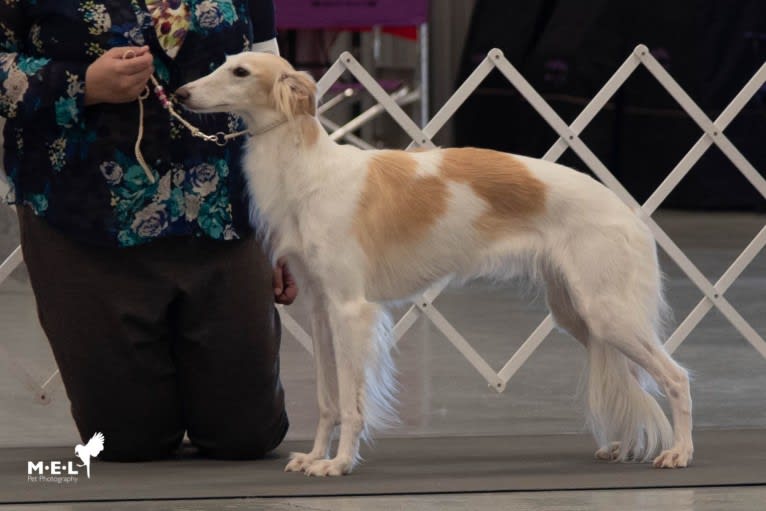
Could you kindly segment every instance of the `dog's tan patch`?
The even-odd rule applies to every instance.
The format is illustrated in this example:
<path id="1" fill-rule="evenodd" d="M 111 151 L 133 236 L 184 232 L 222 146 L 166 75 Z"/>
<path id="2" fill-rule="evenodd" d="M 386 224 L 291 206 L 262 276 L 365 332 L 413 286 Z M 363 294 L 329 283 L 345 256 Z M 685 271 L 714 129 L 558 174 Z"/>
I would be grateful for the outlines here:
<path id="1" fill-rule="evenodd" d="M 475 221 L 477 229 L 491 237 L 499 235 L 502 231 L 545 210 L 546 185 L 535 177 L 523 163 L 511 155 L 491 150 L 474 148 L 453 148 L 444 150 L 444 156 L 441 164 L 442 174 L 447 179 L 462 183 L 468 184 L 478 196 L 487 202 L 489 210 Z"/>
<path id="2" fill-rule="evenodd" d="M 424 238 L 430 229 L 447 209 L 447 185 L 440 176 L 417 176 L 417 161 L 406 151 L 379 151 L 372 156 L 369 163 L 367 177 L 360 199 L 354 226 L 354 233 L 368 257 L 373 260 L 386 251 L 399 245 L 416 242 Z"/>

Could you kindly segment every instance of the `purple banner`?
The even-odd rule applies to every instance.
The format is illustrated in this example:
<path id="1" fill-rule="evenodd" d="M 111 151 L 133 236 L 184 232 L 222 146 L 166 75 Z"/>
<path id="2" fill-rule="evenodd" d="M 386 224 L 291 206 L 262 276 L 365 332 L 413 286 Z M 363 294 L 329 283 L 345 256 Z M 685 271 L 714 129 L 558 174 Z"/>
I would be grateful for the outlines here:
<path id="1" fill-rule="evenodd" d="M 427 21 L 429 0 L 275 0 L 277 24 L 278 28 L 288 29 L 297 28 L 335 28 L 368 27 L 374 25 L 393 27 L 418 25 Z"/>

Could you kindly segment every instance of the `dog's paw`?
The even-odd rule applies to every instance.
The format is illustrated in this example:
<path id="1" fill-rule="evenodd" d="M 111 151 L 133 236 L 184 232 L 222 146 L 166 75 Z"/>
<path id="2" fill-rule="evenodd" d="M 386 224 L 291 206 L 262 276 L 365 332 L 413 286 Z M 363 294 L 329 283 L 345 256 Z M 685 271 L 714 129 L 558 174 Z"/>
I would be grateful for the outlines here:
<path id="1" fill-rule="evenodd" d="M 337 457 L 330 460 L 319 460 L 315 461 L 303 471 L 308 476 L 318 477 L 337 476 L 344 475 L 350 473 L 352 468 L 352 463 Z"/>
<path id="2" fill-rule="evenodd" d="M 654 459 L 653 466 L 656 468 L 682 468 L 687 467 L 692 458 L 692 451 L 690 448 L 674 447 L 664 451 Z"/>
<path id="3" fill-rule="evenodd" d="M 319 458 L 309 453 L 303 453 L 293 452 L 290 456 L 290 460 L 283 471 L 288 472 L 302 472 Z"/>
<path id="4" fill-rule="evenodd" d="M 620 442 L 611 442 L 608 446 L 599 448 L 594 455 L 596 459 L 610 461 L 614 461 L 618 459 L 620 455 Z"/>

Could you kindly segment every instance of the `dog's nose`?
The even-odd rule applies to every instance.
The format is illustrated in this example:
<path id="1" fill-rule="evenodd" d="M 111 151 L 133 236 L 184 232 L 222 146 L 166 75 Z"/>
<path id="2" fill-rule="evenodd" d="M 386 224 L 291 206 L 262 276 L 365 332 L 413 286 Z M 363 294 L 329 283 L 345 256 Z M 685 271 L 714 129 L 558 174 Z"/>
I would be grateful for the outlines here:
<path id="1" fill-rule="evenodd" d="M 184 102 L 189 99 L 189 98 L 191 94 L 187 86 L 183 86 L 178 89 L 174 93 L 176 97 L 177 97 L 179 101 Z"/>

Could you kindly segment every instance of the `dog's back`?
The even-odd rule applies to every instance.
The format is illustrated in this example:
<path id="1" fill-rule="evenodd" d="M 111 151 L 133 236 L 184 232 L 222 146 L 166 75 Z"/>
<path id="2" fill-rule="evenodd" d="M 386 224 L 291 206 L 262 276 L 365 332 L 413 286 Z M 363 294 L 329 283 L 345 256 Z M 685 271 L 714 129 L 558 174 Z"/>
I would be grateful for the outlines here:
<path id="1" fill-rule="evenodd" d="M 349 240 L 362 248 L 368 267 L 366 288 L 370 299 L 378 301 L 398 300 L 421 291 L 436 279 L 451 275 L 464 279 L 485 276 L 504 279 L 521 274 L 540 277 L 537 270 L 541 257 L 549 258 L 571 239 L 593 230 L 618 228 L 650 240 L 640 221 L 611 192 L 590 177 L 554 163 L 484 149 L 452 148 L 423 151 L 373 151 L 364 153 L 363 184 L 359 187 Z"/>

